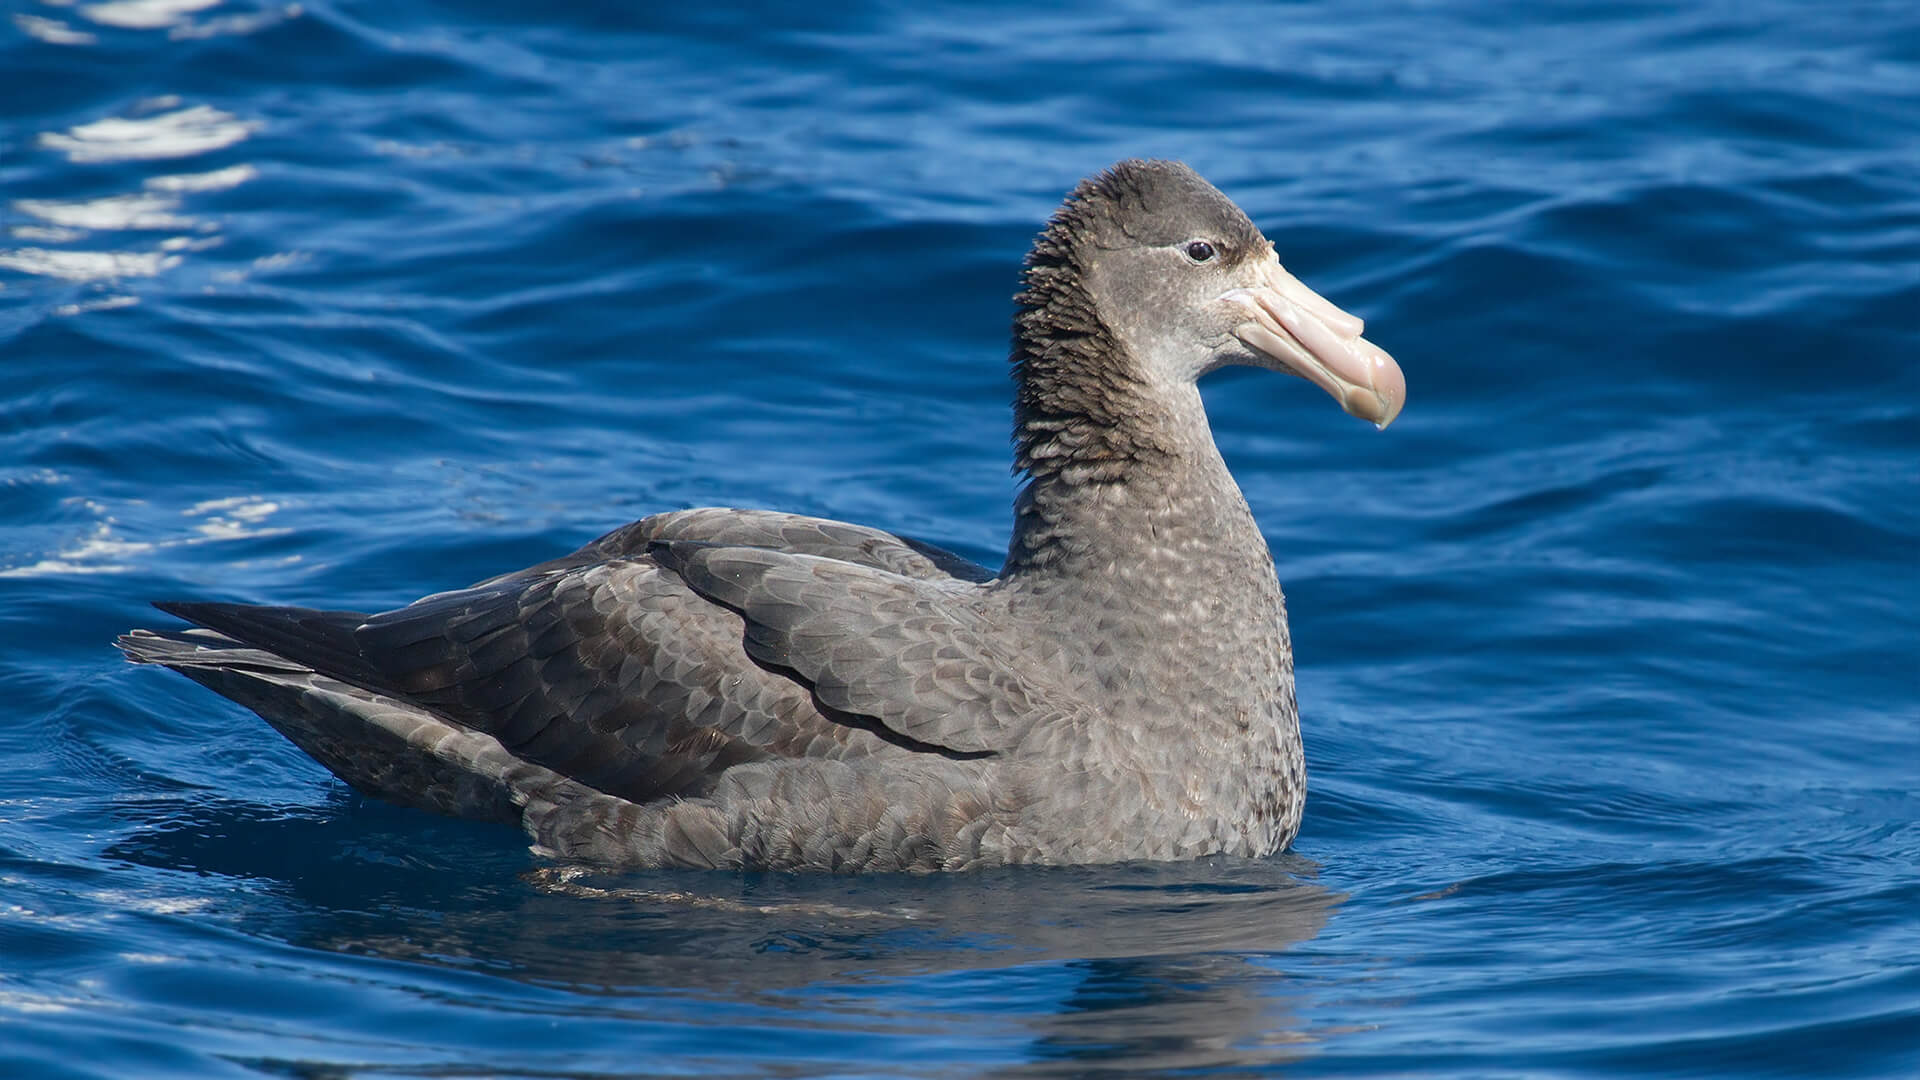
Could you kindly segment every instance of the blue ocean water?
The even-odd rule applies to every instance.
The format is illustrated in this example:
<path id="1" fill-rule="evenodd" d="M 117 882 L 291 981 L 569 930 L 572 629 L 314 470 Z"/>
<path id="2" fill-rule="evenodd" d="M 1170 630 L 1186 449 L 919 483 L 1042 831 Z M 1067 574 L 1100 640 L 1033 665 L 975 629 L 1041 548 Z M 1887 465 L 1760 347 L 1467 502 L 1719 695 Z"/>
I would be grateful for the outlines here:
<path id="1" fill-rule="evenodd" d="M 1909 3 L 1386 2 L 728 6 L 337 0 L 11 0 L 0 36 L 0 1008 L 0 1076 L 23 1077 L 1113 1074 L 1909 1076 L 1920 1070 L 1920 10 Z M 1361 316 L 1409 375 L 1405 415 L 1378 435 L 1296 379 L 1223 372 L 1205 387 L 1217 436 L 1269 539 L 1291 607 L 1312 792 L 1296 848 L 1277 859 L 899 878 L 584 873 L 531 857 L 515 832 L 363 802 L 248 713 L 167 672 L 126 667 L 107 643 L 167 597 L 381 608 L 546 558 L 648 511 L 706 503 L 776 507 L 880 525 L 998 563 L 1008 521 L 1006 336 L 1019 257 L 1075 180 L 1127 155 L 1184 158 L 1243 204 L 1305 281 Z"/>

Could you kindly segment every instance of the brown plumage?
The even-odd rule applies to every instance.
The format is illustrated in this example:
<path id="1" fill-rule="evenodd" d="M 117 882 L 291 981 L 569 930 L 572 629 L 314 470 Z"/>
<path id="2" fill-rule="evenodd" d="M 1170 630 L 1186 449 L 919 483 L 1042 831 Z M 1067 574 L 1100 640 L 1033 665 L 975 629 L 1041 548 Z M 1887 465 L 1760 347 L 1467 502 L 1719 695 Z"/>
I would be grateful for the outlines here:
<path id="1" fill-rule="evenodd" d="M 1360 337 L 1358 323 L 1287 276 L 1241 210 L 1182 164 L 1130 160 L 1080 185 L 1034 244 L 1015 321 L 1015 464 L 1025 475 L 1006 563 L 998 574 L 937 548 L 875 529 L 773 512 L 708 508 L 660 514 L 616 531 L 563 558 L 380 614 L 206 603 L 160 605 L 198 629 L 130 632 L 118 642 L 131 660 L 166 665 L 249 707 L 357 789 L 438 812 L 519 822 L 548 854 L 620 865 L 743 866 L 854 871 L 1271 854 L 1294 837 L 1305 787 L 1284 604 L 1262 536 L 1213 443 L 1193 380 L 1226 363 L 1254 364 L 1307 376 L 1367 420 L 1390 422 L 1404 397 L 1397 367 Z"/>

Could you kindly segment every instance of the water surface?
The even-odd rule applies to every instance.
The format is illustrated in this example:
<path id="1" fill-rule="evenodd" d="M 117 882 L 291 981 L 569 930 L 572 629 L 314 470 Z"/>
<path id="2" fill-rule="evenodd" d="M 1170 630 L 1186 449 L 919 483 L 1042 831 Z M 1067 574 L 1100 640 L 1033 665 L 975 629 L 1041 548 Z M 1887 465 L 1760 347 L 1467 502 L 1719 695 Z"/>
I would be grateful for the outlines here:
<path id="1" fill-rule="evenodd" d="M 1049 1073 L 1904 1076 L 1920 1072 L 1920 565 L 1920 18 L 1909 4 L 1364 4 L 882 5 L 652 13 L 650 4 L 18 0 L 0 44 L 0 868 L 0 1073 L 18 1077 Z M 1225 372 L 1205 386 L 1217 436 L 1271 544 L 1291 608 L 1312 793 L 1295 851 L 1271 860 L 855 879 L 719 874 L 581 874 L 531 857 L 513 832 L 364 803 L 249 714 L 173 675 L 125 667 L 106 644 L 165 597 L 379 608 L 546 558 L 645 512 L 706 503 L 772 507 L 879 524 L 997 563 L 1008 521 L 1006 338 L 1020 255 L 1065 189 L 1118 157 L 1182 157 L 1241 202 L 1305 280 L 1361 316 L 1407 371 L 1411 401 L 1392 431 L 1376 435 L 1295 379 Z"/>

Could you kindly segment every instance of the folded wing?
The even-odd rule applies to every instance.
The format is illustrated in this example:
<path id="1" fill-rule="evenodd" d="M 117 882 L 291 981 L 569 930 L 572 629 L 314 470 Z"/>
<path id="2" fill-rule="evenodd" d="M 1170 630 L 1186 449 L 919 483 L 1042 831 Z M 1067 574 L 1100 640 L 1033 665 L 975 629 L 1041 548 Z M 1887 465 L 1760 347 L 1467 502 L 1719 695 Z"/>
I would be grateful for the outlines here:
<path id="1" fill-rule="evenodd" d="M 378 615 L 222 604 L 164 604 L 165 609 L 250 647 L 495 739 L 509 756 L 634 802 L 705 794 L 724 771 L 743 762 L 785 758 L 850 759 L 886 754 L 932 754 L 962 759 L 1012 750 L 1039 721 L 1062 715 L 1062 694 L 1043 657 L 1019 650 L 1004 628 L 990 635 L 979 614 L 988 572 L 947 552 L 875 530 L 779 514 L 700 510 L 658 515 L 597 540 L 568 557 Z"/>

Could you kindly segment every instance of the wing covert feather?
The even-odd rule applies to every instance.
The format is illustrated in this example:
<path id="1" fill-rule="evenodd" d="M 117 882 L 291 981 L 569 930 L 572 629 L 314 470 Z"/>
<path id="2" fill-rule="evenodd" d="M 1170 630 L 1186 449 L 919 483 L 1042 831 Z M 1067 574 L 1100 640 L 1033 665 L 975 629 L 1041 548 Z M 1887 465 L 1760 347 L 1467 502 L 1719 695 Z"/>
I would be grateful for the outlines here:
<path id="1" fill-rule="evenodd" d="M 1014 750 L 1037 724 L 1084 721 L 1084 704 L 1068 687 L 1052 654 L 1035 643 L 1024 644 L 1003 625 L 990 625 L 973 601 L 974 590 L 905 577 L 836 560 L 750 548 L 669 542 L 656 547 L 656 556 L 679 574 L 695 591 L 745 616 L 747 652 L 761 663 L 792 671 L 811 684 L 815 698 L 832 709 L 871 716 L 899 735 L 966 755 Z"/>

